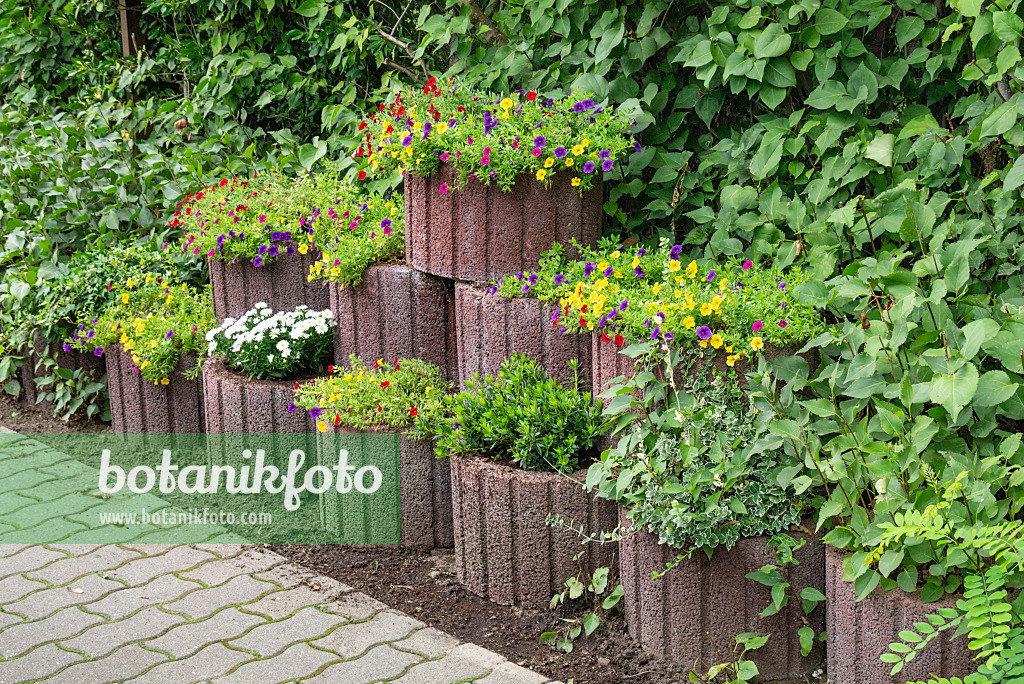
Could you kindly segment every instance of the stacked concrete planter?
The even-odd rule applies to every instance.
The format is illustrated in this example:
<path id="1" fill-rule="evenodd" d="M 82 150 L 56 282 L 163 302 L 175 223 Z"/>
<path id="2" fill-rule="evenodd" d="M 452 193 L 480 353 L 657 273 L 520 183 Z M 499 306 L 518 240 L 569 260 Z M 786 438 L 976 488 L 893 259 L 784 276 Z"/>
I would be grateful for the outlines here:
<path id="1" fill-rule="evenodd" d="M 580 391 L 589 391 L 591 380 L 591 343 L 588 336 L 563 333 L 563 328 L 551 320 L 558 307 L 536 299 L 524 298 L 511 299 L 488 294 L 483 287 L 459 283 L 455 289 L 455 298 L 460 386 L 464 388 L 474 372 L 483 376 L 496 373 L 503 360 L 515 353 L 522 353 L 534 359 L 552 375 L 569 386 L 574 377 L 566 363 L 571 359 L 579 359 Z"/>
<path id="2" fill-rule="evenodd" d="M 297 252 L 291 255 L 285 253 L 287 247 L 298 245 L 293 241 L 282 241 L 276 243 L 282 252 L 278 257 L 266 258 L 264 265 L 257 267 L 253 265 L 253 260 L 240 258 L 229 260 L 209 258 L 209 266 L 214 312 L 219 322 L 228 317 L 236 318 L 251 309 L 256 302 L 265 302 L 273 311 L 292 310 L 302 303 L 315 310 L 326 310 L 329 305 L 329 295 L 323 283 L 319 280 L 309 281 L 310 267 L 317 260 L 312 250 L 303 256 Z"/>
<path id="3" fill-rule="evenodd" d="M 897 676 L 889 675 L 893 665 L 879 661 L 880 655 L 889 651 L 888 644 L 900 641 L 898 633 L 903 630 L 913 630 L 914 622 L 927 622 L 926 614 L 936 613 L 939 608 L 956 608 L 956 597 L 948 596 L 937 602 L 925 604 L 921 602 L 919 593 L 909 594 L 898 589 L 885 592 L 877 589 L 861 601 L 856 601 L 854 584 L 842 581 L 842 563 L 844 552 L 827 546 L 825 584 L 828 597 L 826 619 L 829 681 L 833 684 L 902 684 L 907 681 L 930 680 L 932 676 L 949 678 L 963 677 L 976 671 L 977 663 L 973 661 L 966 635 L 951 640 L 952 631 L 944 632 L 915 656 Z"/>
<path id="4" fill-rule="evenodd" d="M 759 668 L 761 682 L 800 680 L 822 666 L 825 653 L 819 642 L 808 657 L 801 656 L 797 632 L 804 624 L 800 601 L 791 599 L 781 612 L 763 619 L 758 616 L 771 602 L 771 589 L 746 578 L 746 574 L 776 561 L 766 536 L 742 539 L 730 550 L 716 549 L 710 560 L 702 551 L 696 551 L 663 576 L 652 580 L 652 572 L 664 570 L 667 563 L 677 558 L 679 550 L 660 544 L 656 536 L 644 530 L 629 533 L 620 543 L 620 563 L 624 605 L 630 634 L 645 651 L 674 659 L 682 666 L 691 668 L 698 657 L 708 664 L 723 662 L 719 654 L 731 652 L 735 636 L 746 631 L 772 635 L 766 647 L 748 654 Z M 810 537 L 807 544 L 795 553 L 800 565 L 791 569 L 789 579 L 795 592 L 809 586 L 824 592 L 825 576 L 823 544 L 817 537 Z M 820 604 L 808 618 L 817 635 L 824 628 L 825 610 Z M 632 525 L 624 510 L 620 510 L 620 522 L 624 529 Z M 881 680 L 867 678 L 858 681 L 874 683 Z"/>
<path id="5" fill-rule="evenodd" d="M 316 421 L 305 411 L 300 408 L 290 413 L 295 381 L 251 380 L 227 368 L 221 358 L 211 358 L 203 365 L 204 401 L 207 428 L 210 433 L 244 434 L 255 433 L 316 433 Z"/>
<path id="6" fill-rule="evenodd" d="M 373 463 L 381 469 L 385 480 L 398 481 L 399 543 L 402 547 L 447 548 L 454 544 L 449 460 L 436 458 L 430 440 L 413 440 L 401 434 L 399 430 L 374 430 L 362 431 L 330 425 L 327 436 L 342 435 L 352 437 L 342 444 L 349 453 L 350 464 L 359 461 Z M 376 543 L 377 523 L 393 515 L 395 502 L 373 497 L 362 503 L 348 495 L 335 496 L 330 490 L 321 495 L 321 516 L 326 530 L 345 535 L 347 541 L 359 543 Z M 323 453 L 323 444 L 329 440 L 322 438 L 318 443 L 319 462 L 330 467 L 337 463 L 338 453 Z M 398 452 L 397 463 L 393 463 L 396 448 Z"/>
<path id="7" fill-rule="evenodd" d="M 346 364 L 351 353 L 370 363 L 381 358 L 390 361 L 396 357 L 421 359 L 438 366 L 446 380 L 454 381 L 457 376 L 454 303 L 451 282 L 419 271 L 402 264 L 383 264 L 367 267 L 358 286 L 341 288 L 336 282 L 329 285 L 329 305 L 335 316 L 334 357 L 336 364 Z"/>
<path id="8" fill-rule="evenodd" d="M 201 379 L 189 380 L 182 373 L 195 367 L 196 360 L 192 357 L 181 357 L 168 385 L 156 384 L 144 378 L 132 360 L 132 354 L 118 345 L 105 350 L 106 366 L 110 398 L 112 425 L 113 432 L 123 434 L 186 433 L 202 433 L 206 431 L 203 407 L 203 396 Z"/>
<path id="9" fill-rule="evenodd" d="M 42 334 L 37 332 L 33 336 L 33 344 L 25 346 L 21 353 L 25 357 L 22 365 L 19 369 L 19 381 L 22 387 L 26 401 L 33 407 L 46 410 L 52 406 L 50 401 L 37 402 L 40 395 L 47 390 L 37 386 L 35 379 L 45 377 L 50 373 L 47 369 L 42 367 L 36 368 L 44 356 L 53 355 L 59 367 L 72 370 L 80 369 L 93 372 L 93 378 L 100 381 L 105 371 L 105 360 L 92 353 L 75 350 L 65 351 L 60 343 L 53 343 L 48 345 L 43 341 Z"/>
<path id="10" fill-rule="evenodd" d="M 562 526 L 548 526 L 545 521 L 553 513 L 591 536 L 616 529 L 616 507 L 609 501 L 596 499 L 584 489 L 585 469 L 570 476 L 554 473 L 528 472 L 483 458 L 452 456 L 451 461 L 452 495 L 456 565 L 459 581 L 472 592 L 500 604 L 542 609 L 549 604 L 552 595 L 564 589 L 564 581 L 578 573 L 581 566 L 586 573 L 610 564 L 616 551 L 616 544 L 582 544 L 579 534 Z M 583 555 L 578 562 L 572 559 L 582 551 Z"/>
<path id="11" fill-rule="evenodd" d="M 574 238 L 581 244 L 593 244 L 599 235 L 602 215 L 602 184 L 599 180 L 581 197 L 578 189 L 571 186 L 571 173 L 558 173 L 551 188 L 546 187 L 529 174 L 517 178 L 511 192 L 504 192 L 494 183 L 487 185 L 471 179 L 464 190 L 455 190 L 456 175 L 449 165 L 443 165 L 428 177 L 407 175 L 405 181 L 406 259 L 417 270 L 462 281 L 490 281 L 525 270 L 537 269 L 539 256 L 553 244 Z M 443 184 L 450 187 L 446 193 L 440 192 Z"/>

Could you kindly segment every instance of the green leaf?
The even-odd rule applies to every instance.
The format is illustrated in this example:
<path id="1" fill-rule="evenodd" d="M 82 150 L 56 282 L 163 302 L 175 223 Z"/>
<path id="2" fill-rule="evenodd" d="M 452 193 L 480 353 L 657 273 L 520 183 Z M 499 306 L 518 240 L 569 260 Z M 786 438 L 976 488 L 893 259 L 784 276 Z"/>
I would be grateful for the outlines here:
<path id="1" fill-rule="evenodd" d="M 798 637 L 800 645 L 801 654 L 805 657 L 810 654 L 814 644 L 814 629 L 808 626 L 803 626 L 798 631 Z"/>
<path id="2" fill-rule="evenodd" d="M 923 19 L 915 15 L 906 15 L 896 22 L 895 32 L 898 44 L 901 48 L 919 35 L 925 29 L 925 23 Z"/>
<path id="3" fill-rule="evenodd" d="M 1002 135 L 1011 129 L 1017 120 L 1018 113 L 1014 102 L 1008 102 L 1000 105 L 995 109 L 983 120 L 979 129 L 980 138 L 994 137 Z"/>
<path id="4" fill-rule="evenodd" d="M 834 34 L 842 30 L 847 24 L 849 20 L 845 15 L 835 9 L 827 8 L 821 8 L 815 14 L 815 27 L 822 36 Z"/>
<path id="5" fill-rule="evenodd" d="M 1003 184 L 1003 189 L 1004 193 L 1009 193 L 1024 185 L 1024 155 L 1020 155 L 1005 174 Z"/>
<path id="6" fill-rule="evenodd" d="M 589 636 L 596 630 L 600 623 L 600 620 L 596 614 L 592 613 L 587 613 L 583 619 L 583 624 L 585 635 Z"/>
<path id="7" fill-rule="evenodd" d="M 16 397 L 20 394 L 21 386 L 18 380 L 13 379 L 4 384 L 4 391 L 8 394 Z"/>
<path id="8" fill-rule="evenodd" d="M 1014 396 L 1020 384 L 1012 381 L 1005 371 L 997 370 L 987 372 L 980 378 L 974 400 L 975 405 L 981 407 L 988 407 L 997 406 Z"/>
<path id="9" fill-rule="evenodd" d="M 865 157 L 869 158 L 886 167 L 891 167 L 893 159 L 894 135 L 887 133 L 878 136 L 869 144 L 865 152 Z"/>
<path id="10" fill-rule="evenodd" d="M 873 591 L 879 584 L 881 576 L 877 571 L 869 570 L 855 579 L 855 597 L 856 601 L 861 601 Z"/>
<path id="11" fill-rule="evenodd" d="M 950 413 L 952 420 L 956 421 L 961 411 L 973 398 L 978 387 L 979 377 L 976 366 L 972 363 L 968 362 L 954 374 L 938 374 L 933 381 L 930 400 L 942 406 Z"/>
<path id="12" fill-rule="evenodd" d="M 317 15 L 323 5 L 322 0 L 306 0 L 294 11 L 302 16 L 309 18 Z"/>
<path id="13" fill-rule="evenodd" d="M 1024 34 L 1024 21 L 1019 16 L 1012 12 L 1002 11 L 995 11 L 993 14 L 993 27 L 998 38 L 1003 41 L 1015 41 Z"/>
<path id="14" fill-rule="evenodd" d="M 982 318 L 967 324 L 962 329 L 965 339 L 965 343 L 961 346 L 960 351 L 964 358 L 970 360 L 974 359 L 982 345 L 984 343 L 994 337 L 1001 327 L 994 319 L 988 318 Z"/>
<path id="15" fill-rule="evenodd" d="M 770 85 L 782 88 L 792 87 L 796 85 L 796 79 L 795 72 L 789 61 L 782 58 L 774 58 L 768 61 L 765 67 L 764 78 Z"/>
<path id="16" fill-rule="evenodd" d="M 754 56 L 758 59 L 774 57 L 778 57 L 786 53 L 789 49 L 793 40 L 784 30 L 780 24 L 776 23 L 770 23 L 756 39 L 754 45 Z"/>

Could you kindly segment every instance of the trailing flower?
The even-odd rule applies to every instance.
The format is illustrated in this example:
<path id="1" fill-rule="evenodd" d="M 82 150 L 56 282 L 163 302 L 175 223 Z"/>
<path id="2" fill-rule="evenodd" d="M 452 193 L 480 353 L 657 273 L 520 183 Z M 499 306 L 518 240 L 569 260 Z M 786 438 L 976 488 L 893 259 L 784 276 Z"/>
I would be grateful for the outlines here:
<path id="1" fill-rule="evenodd" d="M 140 283 L 129 277 L 114 301 L 90 325 L 82 324 L 65 346 L 101 356 L 118 343 L 132 355 L 132 361 L 144 378 L 157 384 L 168 385 L 182 355 L 201 359 L 205 348 L 204 337 L 215 322 L 208 288 L 200 291 L 186 284 L 147 275 Z M 193 372 L 197 372 L 201 364 L 197 363 Z"/>
<path id="2" fill-rule="evenodd" d="M 314 245 L 320 252 L 320 258 L 310 268 L 309 280 L 322 279 L 340 283 L 342 288 L 346 285 L 358 285 L 366 268 L 372 264 L 399 259 L 404 255 L 405 245 L 403 197 L 389 193 L 387 195 L 361 194 L 334 207 L 328 211 L 330 220 L 319 222 L 313 236 Z"/>
<path id="3" fill-rule="evenodd" d="M 473 91 L 454 85 L 442 89 L 433 76 L 423 90 L 405 92 L 358 126 L 364 137 L 354 156 L 364 158 L 374 173 L 411 173 L 427 176 L 444 163 L 453 167 L 458 177 L 454 187 L 441 186 L 442 194 L 464 188 L 471 179 L 509 190 L 517 178 L 529 174 L 549 187 L 556 175 L 569 174 L 573 186 L 586 191 L 628 151 L 641 148 L 626 135 L 633 119 L 597 103 L 592 97 L 571 93 L 558 99 L 542 97 L 535 92 L 518 91 L 504 95 Z"/>
<path id="4" fill-rule="evenodd" d="M 293 311 L 275 313 L 264 303 L 260 302 L 237 319 L 229 318 L 206 334 L 208 355 L 222 357 L 228 367 L 251 378 L 264 379 L 281 379 L 320 371 L 328 364 L 332 348 L 333 313 L 329 310 L 313 311 L 302 304 Z"/>
<path id="5" fill-rule="evenodd" d="M 728 366 L 770 344 L 781 346 L 807 341 L 824 331 L 824 324 L 814 308 L 800 301 L 794 290 L 809 277 L 796 267 L 787 271 L 746 260 L 724 260 L 719 263 L 683 259 L 681 245 L 650 250 L 637 246 L 627 248 L 605 243 L 596 249 L 582 248 L 579 261 L 565 260 L 563 245 L 556 245 L 545 254 L 536 273 L 520 273 L 491 286 L 490 293 L 508 297 L 533 297 L 558 303 L 559 310 L 551 322 L 571 332 L 599 331 L 603 342 L 624 347 L 634 342 L 662 340 L 679 345 L 725 350 Z"/>
<path id="6" fill-rule="evenodd" d="M 378 359 L 370 369 L 358 356 L 351 355 L 349 369 L 334 367 L 329 368 L 330 375 L 299 384 L 294 391 L 295 400 L 289 410 L 306 410 L 316 419 L 318 431 L 325 432 L 330 425 L 361 429 L 384 428 L 412 428 L 418 419 L 430 419 L 440 410 L 447 388 L 438 368 L 424 361 L 413 359 L 395 359 L 393 363 Z"/>

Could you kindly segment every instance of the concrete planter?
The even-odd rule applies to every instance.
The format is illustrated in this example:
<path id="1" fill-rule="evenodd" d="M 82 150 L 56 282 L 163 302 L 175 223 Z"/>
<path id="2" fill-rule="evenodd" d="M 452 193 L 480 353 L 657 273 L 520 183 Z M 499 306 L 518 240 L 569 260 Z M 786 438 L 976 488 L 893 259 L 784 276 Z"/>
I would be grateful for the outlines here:
<path id="1" fill-rule="evenodd" d="M 460 283 L 455 287 L 455 300 L 459 378 L 462 389 L 475 371 L 482 376 L 496 373 L 503 360 L 515 353 L 526 354 L 535 360 L 552 375 L 567 385 L 572 383 L 572 374 L 566 363 L 570 359 L 579 359 L 581 391 L 589 391 L 591 382 L 591 341 L 587 335 L 564 334 L 560 326 L 551 321 L 558 308 L 536 299 L 524 298 L 511 299 L 488 294 L 483 287 Z"/>
<path id="2" fill-rule="evenodd" d="M 204 401 L 207 428 L 210 433 L 244 434 L 257 433 L 316 433 L 316 424 L 307 411 L 300 408 L 290 413 L 289 407 L 293 400 L 294 381 L 251 380 L 228 369 L 221 358 L 211 358 L 203 365 Z"/>
<path id="3" fill-rule="evenodd" d="M 454 190 L 455 174 L 449 165 L 443 165 L 428 177 L 407 175 L 405 180 L 406 258 L 414 268 L 439 276 L 464 281 L 489 281 L 525 270 L 537 269 L 539 256 L 553 244 L 574 238 L 581 244 L 593 244 L 599 235 L 602 215 L 603 190 L 601 181 L 581 196 L 577 188 L 571 186 L 571 173 L 557 173 L 550 190 L 530 175 L 519 176 L 511 192 L 504 192 L 494 183 L 486 185 L 472 179 L 464 190 Z M 441 192 L 442 183 L 452 188 L 445 193 Z"/>
<path id="4" fill-rule="evenodd" d="M 132 354 L 118 345 L 106 350 L 105 356 L 111 408 L 112 428 L 114 433 L 124 434 L 157 433 L 202 433 L 206 431 L 203 407 L 202 379 L 189 380 L 182 374 L 196 365 L 193 357 L 181 357 L 168 385 L 156 384 L 144 378 L 132 361 Z"/>
<path id="5" fill-rule="evenodd" d="M 260 267 L 253 266 L 253 259 L 238 258 L 232 261 L 215 258 L 208 259 L 214 312 L 219 323 L 228 317 L 237 318 L 250 309 L 258 302 L 265 302 L 273 311 L 292 310 L 302 303 L 315 310 L 326 310 L 329 305 L 329 296 L 323 282 L 316 280 L 309 282 L 310 266 L 317 260 L 312 250 L 305 255 L 298 254 L 288 255 L 284 253 L 288 246 L 296 247 L 295 241 L 276 242 L 282 252 L 278 257 L 270 258 Z"/>
<path id="6" fill-rule="evenodd" d="M 346 449 L 350 463 L 372 463 L 382 470 L 386 482 L 398 482 L 397 488 L 385 486 L 374 497 L 363 500 L 349 496 L 335 496 L 330 490 L 321 495 L 321 516 L 325 528 L 349 543 L 399 543 L 402 547 L 449 548 L 454 544 L 449 460 L 436 458 L 430 440 L 412 440 L 396 431 L 362 431 L 330 425 L 327 435 L 319 435 L 318 451 L 320 462 L 326 465 L 337 463 L 337 453 L 324 453 L 327 444 Z M 385 539 L 392 517 L 397 506 L 399 539 Z M 390 500 L 397 493 L 397 501 Z"/>
<path id="7" fill-rule="evenodd" d="M 716 549 L 710 560 L 699 550 L 660 578 L 652 579 L 653 571 L 664 571 L 667 562 L 675 560 L 680 551 L 659 543 L 655 535 L 643 530 L 631 534 L 620 542 L 620 564 L 626 616 L 630 635 L 645 651 L 674 659 L 682 666 L 691 668 L 698 657 L 710 664 L 723 662 L 717 653 L 730 653 L 736 635 L 746 632 L 758 632 L 772 635 L 766 647 L 749 654 L 761 673 L 760 682 L 788 681 L 808 675 L 822 666 L 825 655 L 819 642 L 808 657 L 801 656 L 797 632 L 804 624 L 800 602 L 791 598 L 786 608 L 775 615 L 762 619 L 758 616 L 771 602 L 771 589 L 746 578 L 746 574 L 776 561 L 766 536 L 742 539 L 730 550 Z M 797 593 L 806 586 L 824 591 L 825 577 L 823 545 L 819 538 L 811 537 L 806 545 L 795 553 L 800 565 L 790 570 L 790 580 Z M 808 618 L 817 635 L 824 626 L 826 609 L 820 604 Z M 620 509 L 620 522 L 625 529 L 632 524 L 624 509 Z"/>
<path id="8" fill-rule="evenodd" d="M 347 364 L 350 353 L 355 354 L 369 363 L 382 358 L 391 362 L 396 357 L 421 359 L 438 366 L 446 380 L 454 382 L 457 376 L 454 303 L 451 283 L 440 278 L 419 272 L 403 264 L 385 264 L 368 267 L 359 286 L 340 288 L 336 282 L 329 285 L 329 305 L 335 316 L 334 357 L 336 364 Z"/>
<path id="9" fill-rule="evenodd" d="M 978 665 L 973 660 L 966 635 L 951 640 L 952 631 L 941 634 L 916 655 L 897 676 L 889 675 L 892 665 L 880 661 L 878 656 L 889 651 L 888 644 L 899 641 L 898 633 L 902 630 L 912 630 L 914 622 L 927 622 L 927 613 L 936 613 L 939 608 L 955 608 L 957 597 L 948 596 L 935 603 L 922 604 L 919 593 L 909 594 L 898 589 L 885 592 L 877 589 L 860 602 L 856 602 L 854 584 L 842 581 L 842 562 L 845 552 L 828 546 L 826 552 L 825 592 L 828 597 L 826 619 L 829 681 L 833 684 L 902 684 L 907 681 L 930 680 L 932 675 L 946 678 L 963 677 L 976 671 Z"/>
<path id="10" fill-rule="evenodd" d="M 60 368 L 91 371 L 95 380 L 101 380 L 106 368 L 105 360 L 92 353 L 75 350 L 65 351 L 60 343 L 52 343 L 48 345 L 44 342 L 41 333 L 35 332 L 32 345 L 28 345 L 19 353 L 25 356 L 24 362 L 19 369 L 19 379 L 26 401 L 34 408 L 49 410 L 53 404 L 47 400 L 38 403 L 39 396 L 47 390 L 37 386 L 35 379 L 45 377 L 50 373 L 44 367 L 38 367 L 43 357 L 52 354 Z"/>
<path id="11" fill-rule="evenodd" d="M 547 607 L 553 594 L 564 589 L 564 581 L 578 573 L 581 566 L 587 573 L 611 563 L 616 544 L 582 544 L 579 534 L 564 527 L 545 524 L 548 514 L 555 514 L 591 535 L 614 530 L 617 524 L 615 506 L 609 501 L 596 499 L 584 489 L 585 469 L 570 476 L 554 473 L 527 472 L 483 458 L 452 456 L 451 461 L 452 495 L 456 564 L 459 581 L 472 592 L 500 604 L 539 608 Z M 582 551 L 583 555 L 578 563 L 572 559 Z"/>

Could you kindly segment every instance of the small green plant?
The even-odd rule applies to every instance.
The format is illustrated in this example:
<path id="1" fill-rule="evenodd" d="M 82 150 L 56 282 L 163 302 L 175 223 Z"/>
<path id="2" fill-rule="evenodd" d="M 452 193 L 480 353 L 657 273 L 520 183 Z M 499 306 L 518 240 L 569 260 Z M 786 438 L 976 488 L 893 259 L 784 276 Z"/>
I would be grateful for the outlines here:
<path id="1" fill-rule="evenodd" d="M 104 421 L 110 421 L 109 396 L 105 376 L 96 377 L 95 373 L 89 370 L 61 368 L 53 358 L 45 357 L 40 359 L 37 365 L 35 383 L 38 389 L 36 403 L 51 402 L 54 415 L 66 421 L 76 416 L 81 410 L 87 418 L 97 418 Z"/>
<path id="2" fill-rule="evenodd" d="M 695 668 L 688 673 L 688 681 L 694 684 L 745 684 L 751 681 L 759 675 L 759 671 L 755 663 L 746 659 L 747 653 L 762 648 L 767 642 L 770 636 L 753 633 L 743 633 L 735 636 L 735 642 L 730 653 L 731 658 L 721 663 L 709 666 L 699 658 L 695 664 Z M 699 665 L 700 671 L 696 670 Z"/>
<path id="3" fill-rule="evenodd" d="M 585 597 L 589 604 L 588 610 L 583 616 L 574 618 L 559 618 L 564 624 L 555 630 L 541 633 L 542 640 L 567 653 L 572 652 L 574 641 L 582 635 L 589 636 L 598 628 L 601 622 L 601 616 L 605 615 L 619 603 L 624 593 L 623 585 L 618 584 L 609 590 L 611 567 L 602 567 L 594 570 L 587 582 L 582 569 L 576 575 L 566 580 L 565 590 L 553 596 L 549 607 L 552 611 L 570 601 L 580 600 Z M 573 560 L 579 561 L 584 552 L 580 552 Z"/>

